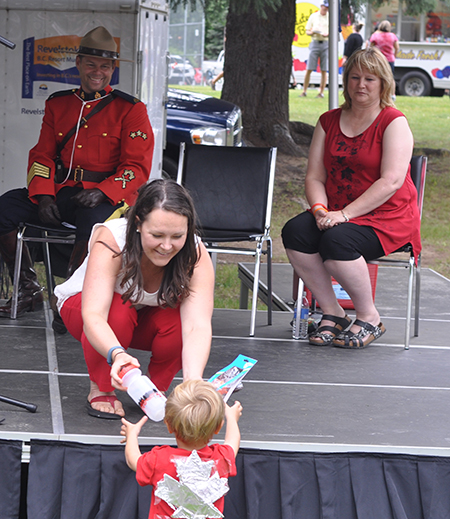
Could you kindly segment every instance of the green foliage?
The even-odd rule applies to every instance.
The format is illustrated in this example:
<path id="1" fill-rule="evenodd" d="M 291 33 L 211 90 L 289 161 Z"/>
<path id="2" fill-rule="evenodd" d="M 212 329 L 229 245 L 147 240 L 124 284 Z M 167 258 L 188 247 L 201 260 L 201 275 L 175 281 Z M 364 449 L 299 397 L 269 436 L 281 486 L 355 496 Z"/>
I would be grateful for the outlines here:
<path id="1" fill-rule="evenodd" d="M 205 59 L 210 60 L 217 59 L 219 53 L 224 47 L 224 41 L 226 20 L 228 9 L 229 0 L 205 0 L 205 40 L 204 53 Z"/>
<path id="2" fill-rule="evenodd" d="M 355 22 L 354 21 L 355 14 L 361 13 L 367 4 L 366 0 L 342 0 L 340 6 L 340 18 L 341 24 L 346 25 L 348 24 L 349 18 L 351 23 Z"/>

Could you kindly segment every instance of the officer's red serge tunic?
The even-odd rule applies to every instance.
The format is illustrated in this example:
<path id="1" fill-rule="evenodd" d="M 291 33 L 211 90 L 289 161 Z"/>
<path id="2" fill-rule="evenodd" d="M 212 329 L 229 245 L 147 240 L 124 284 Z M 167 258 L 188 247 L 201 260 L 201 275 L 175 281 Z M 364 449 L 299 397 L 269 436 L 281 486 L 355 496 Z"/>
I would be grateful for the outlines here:
<path id="1" fill-rule="evenodd" d="M 82 184 L 84 189 L 98 188 L 106 195 L 114 206 L 123 201 L 132 206 L 137 196 L 137 189 L 149 179 L 154 145 L 154 137 L 145 105 L 137 99 L 107 86 L 105 90 L 95 94 L 99 99 L 87 100 L 89 96 L 80 89 L 58 92 L 49 97 L 46 104 L 39 141 L 29 154 L 28 174 L 27 181 L 30 199 L 37 204 L 36 195 L 55 195 L 62 187 Z M 58 145 L 75 125 L 81 117 L 85 117 L 106 95 L 114 95 L 114 100 L 93 116 L 69 139 L 61 152 L 61 158 L 66 169 L 72 163 L 71 169 L 80 168 L 95 172 L 110 172 L 108 178 L 99 182 L 92 182 L 68 180 L 60 184 L 54 183 L 55 161 Z"/>

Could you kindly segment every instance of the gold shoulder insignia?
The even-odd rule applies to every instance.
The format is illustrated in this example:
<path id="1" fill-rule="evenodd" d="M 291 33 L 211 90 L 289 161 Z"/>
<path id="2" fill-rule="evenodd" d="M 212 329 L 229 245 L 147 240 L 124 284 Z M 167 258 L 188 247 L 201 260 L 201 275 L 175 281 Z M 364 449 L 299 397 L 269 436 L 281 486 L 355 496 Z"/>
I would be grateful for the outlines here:
<path id="1" fill-rule="evenodd" d="M 27 186 L 29 186 L 32 180 L 35 176 L 38 176 L 49 179 L 50 177 L 50 168 L 39 163 L 35 162 L 34 162 L 30 168 L 30 169 L 27 176 Z"/>

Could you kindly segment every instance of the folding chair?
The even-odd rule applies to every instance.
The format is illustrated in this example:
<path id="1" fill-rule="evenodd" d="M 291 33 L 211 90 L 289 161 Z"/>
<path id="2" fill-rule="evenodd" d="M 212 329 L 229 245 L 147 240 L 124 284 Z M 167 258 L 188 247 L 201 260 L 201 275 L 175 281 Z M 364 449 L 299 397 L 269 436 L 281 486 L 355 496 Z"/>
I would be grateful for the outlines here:
<path id="1" fill-rule="evenodd" d="M 398 249 L 387 257 L 380 258 L 366 262 L 369 264 L 409 268 L 409 272 L 407 290 L 407 302 L 404 349 L 409 350 L 410 338 L 411 320 L 413 300 L 413 287 L 415 279 L 415 317 L 414 336 L 417 337 L 419 332 L 420 294 L 421 276 L 421 252 L 415 257 L 411 244 L 408 243 Z M 410 174 L 417 191 L 417 200 L 420 216 L 422 218 L 423 203 L 427 164 L 427 156 L 413 156 L 410 163 Z M 303 291 L 303 281 L 299 279 L 297 298 L 297 306 L 301 298 Z M 397 253 L 406 253 L 410 256 L 406 259 L 396 259 L 391 256 Z"/>
<path id="2" fill-rule="evenodd" d="M 202 239 L 209 253 L 241 254 L 255 256 L 254 276 L 251 313 L 250 336 L 254 336 L 260 275 L 261 254 L 267 254 L 268 319 L 268 324 L 272 325 L 272 276 L 271 267 L 272 245 L 270 230 L 276 156 L 277 148 L 230 147 L 187 145 L 183 142 L 180 146 L 180 155 L 177 182 L 187 188 L 193 198 L 200 225 Z M 235 242 L 255 242 L 255 247 L 241 247 L 221 245 Z"/>
<path id="3" fill-rule="evenodd" d="M 23 244 L 26 242 L 33 242 L 42 243 L 43 251 L 43 259 L 45 267 L 47 284 L 47 288 L 49 300 L 54 291 L 55 283 L 52 271 L 49 246 L 50 243 L 65 244 L 73 245 L 75 241 L 74 229 L 70 229 L 62 226 L 58 227 L 48 227 L 26 222 L 20 223 L 18 228 L 13 287 L 11 306 L 11 319 L 16 319 L 17 317 L 19 283 L 15 281 L 18 280 L 20 275 L 22 258 Z M 27 228 L 38 231 L 38 236 L 25 235 Z"/>
<path id="4" fill-rule="evenodd" d="M 413 303 L 413 287 L 415 279 L 415 310 L 414 337 L 418 337 L 419 331 L 420 296 L 421 274 L 421 252 L 415 257 L 411 244 L 408 243 L 391 254 L 402 253 L 410 254 L 408 259 L 396 259 L 389 256 L 369 261 L 370 264 L 409 268 L 407 292 L 407 304 L 405 334 L 405 343 L 404 348 L 409 350 L 412 309 Z M 411 162 L 410 174 L 417 191 L 417 201 L 419 210 L 420 218 L 422 218 L 423 202 L 426 176 L 427 160 L 426 156 L 421 155 L 412 157 Z"/>

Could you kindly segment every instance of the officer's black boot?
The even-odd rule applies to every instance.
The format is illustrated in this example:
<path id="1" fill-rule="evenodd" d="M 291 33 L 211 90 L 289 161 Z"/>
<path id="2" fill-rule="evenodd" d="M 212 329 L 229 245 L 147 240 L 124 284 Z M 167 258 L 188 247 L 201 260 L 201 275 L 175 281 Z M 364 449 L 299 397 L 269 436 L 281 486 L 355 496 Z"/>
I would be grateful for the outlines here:
<path id="1" fill-rule="evenodd" d="M 69 262 L 67 272 L 67 278 L 69 278 L 74 272 L 82 263 L 86 256 L 88 247 L 88 243 L 86 240 L 82 240 L 75 243 Z M 53 319 L 52 326 L 53 330 L 59 334 L 64 334 L 68 331 L 58 311 L 56 304 L 56 297 L 53 295 L 50 301 L 50 305 L 53 311 Z"/>
<path id="2" fill-rule="evenodd" d="M 83 262 L 87 254 L 88 248 L 88 240 L 82 240 L 76 242 L 72 251 L 68 266 L 66 278 L 69 278 L 74 272 Z"/>
<path id="3" fill-rule="evenodd" d="M 24 313 L 41 309 L 43 306 L 43 289 L 38 282 L 27 246 L 24 243 L 22 255 L 21 269 L 19 275 L 19 282 L 17 316 L 23 315 Z M 0 253 L 8 269 L 12 281 L 14 284 L 14 270 L 17 241 L 17 231 L 13 231 L 0 237 Z M 6 304 L 0 307 L 0 317 L 11 318 L 11 306 L 12 298 L 10 298 Z"/>

